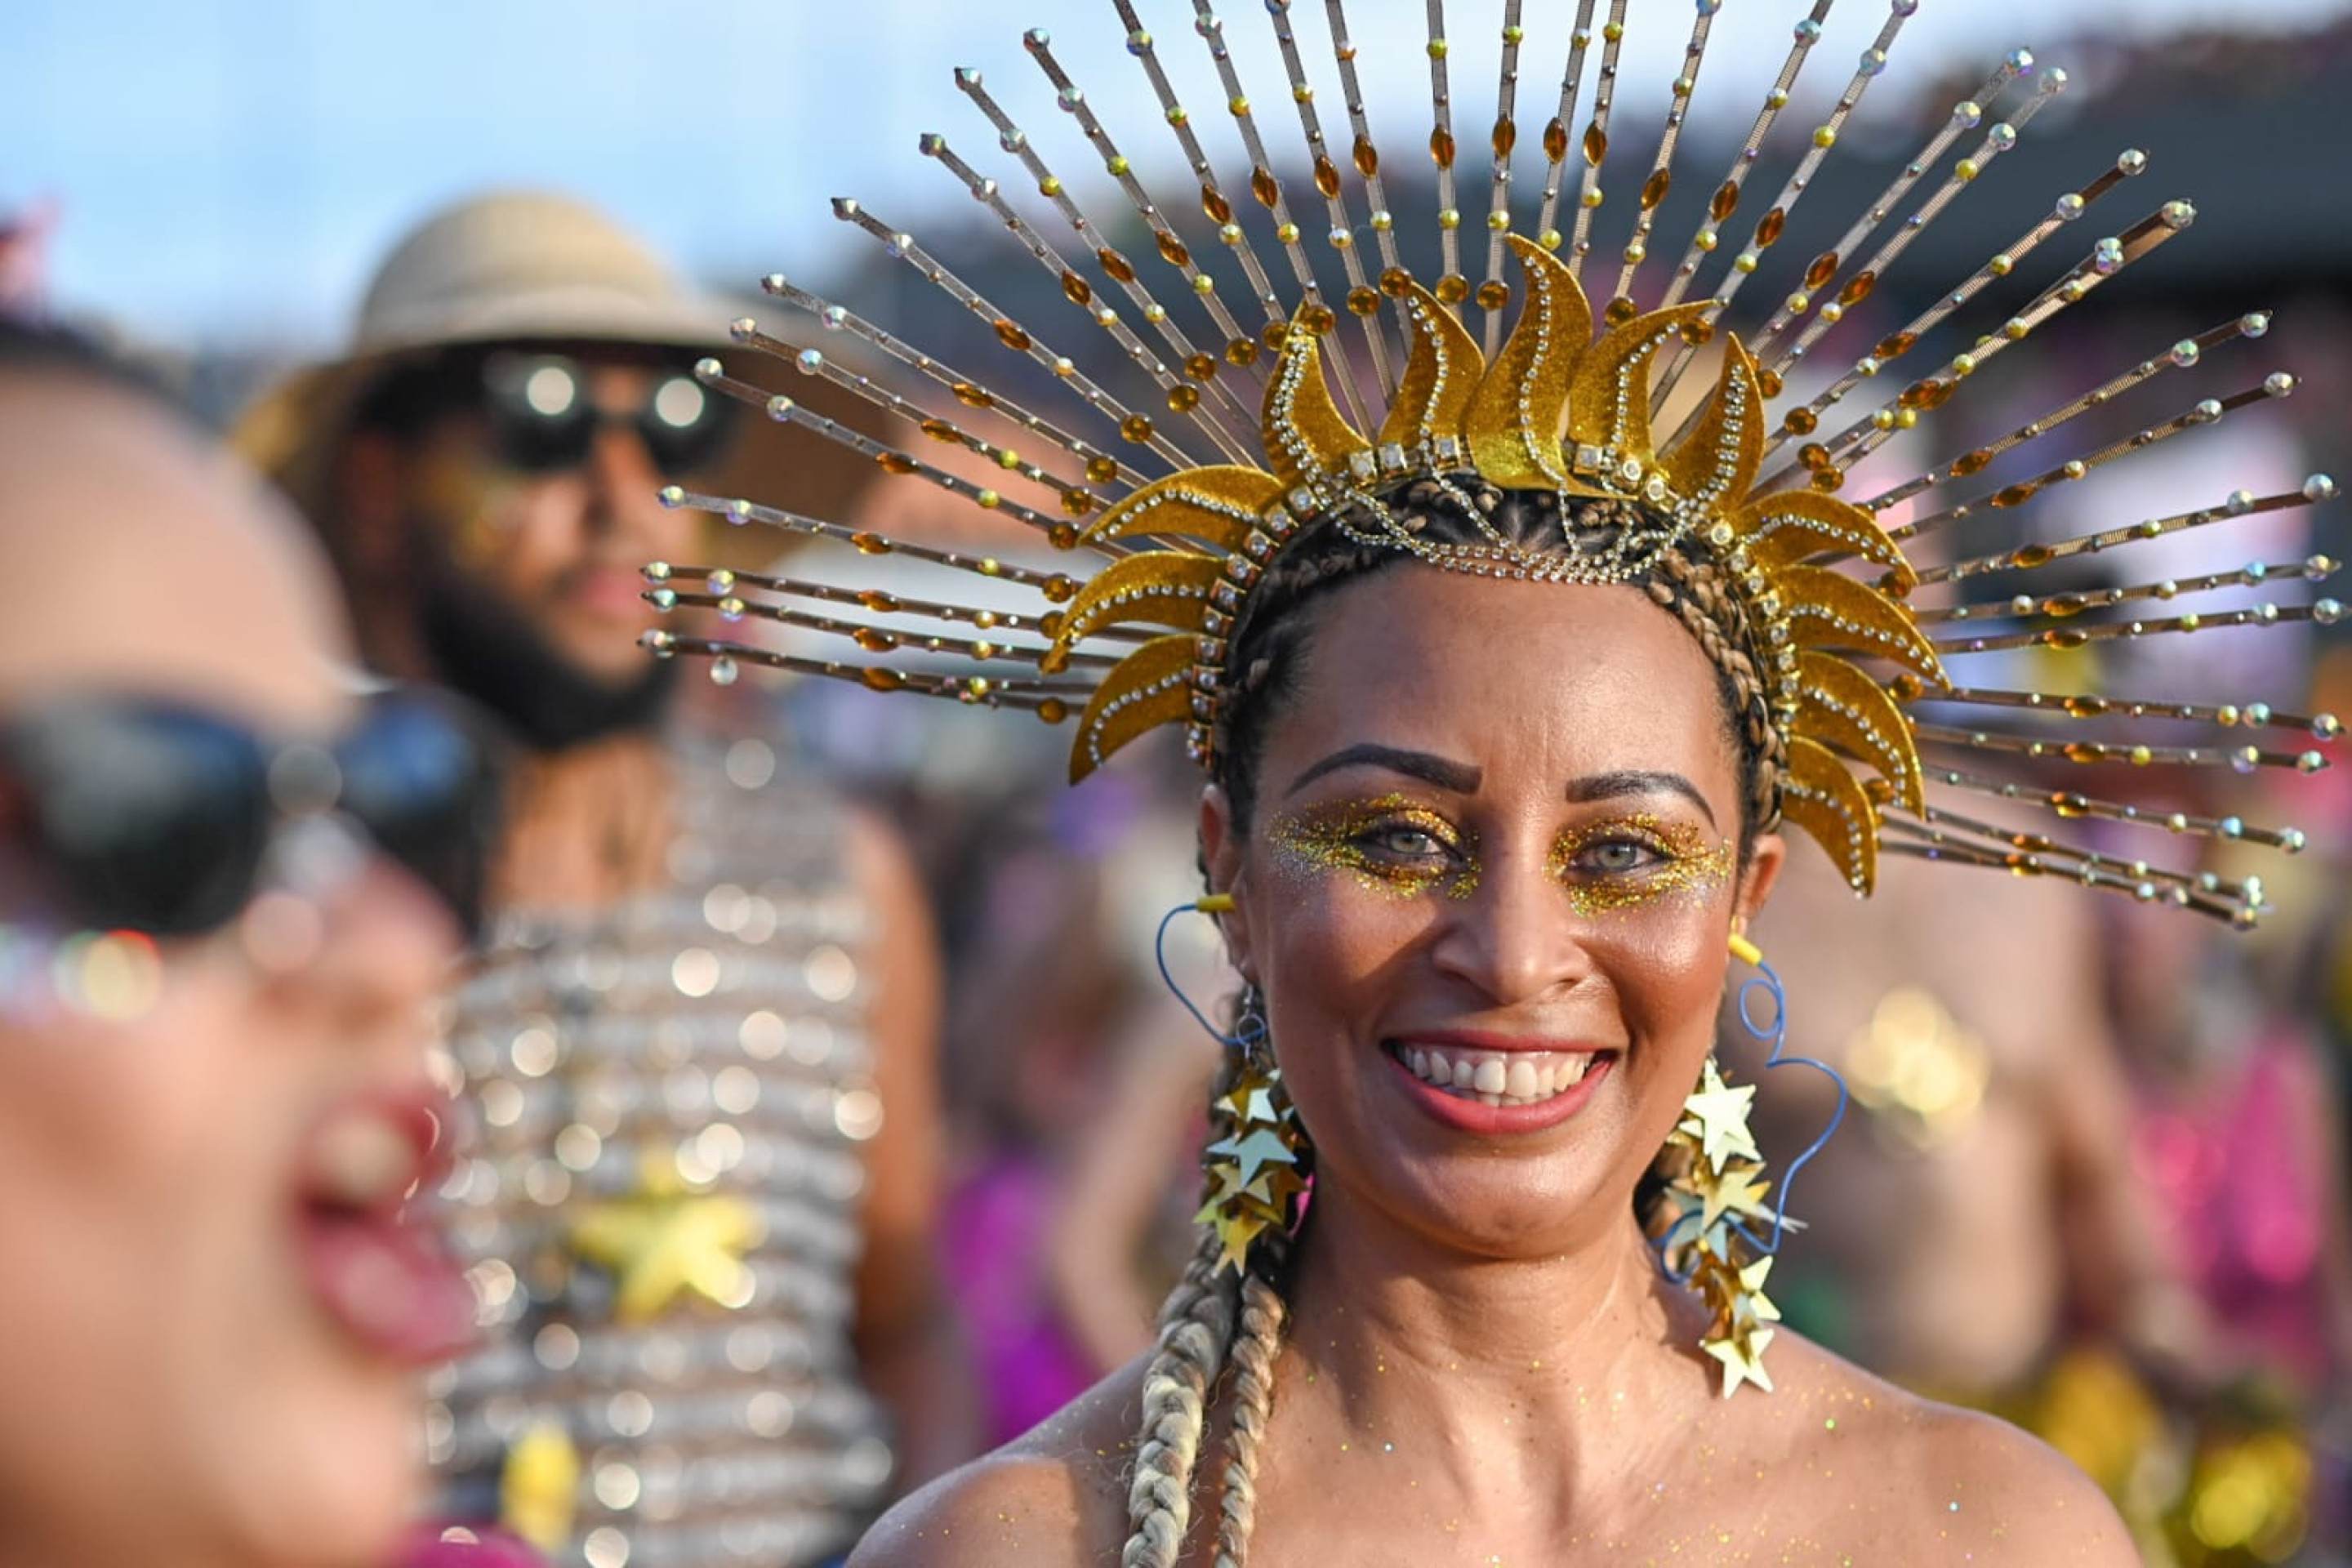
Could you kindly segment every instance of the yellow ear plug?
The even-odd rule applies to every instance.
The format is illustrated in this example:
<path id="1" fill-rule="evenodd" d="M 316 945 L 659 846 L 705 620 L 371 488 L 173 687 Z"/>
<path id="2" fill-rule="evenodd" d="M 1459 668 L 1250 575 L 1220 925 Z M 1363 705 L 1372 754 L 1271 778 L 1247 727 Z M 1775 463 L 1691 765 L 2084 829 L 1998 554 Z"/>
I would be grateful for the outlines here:
<path id="1" fill-rule="evenodd" d="M 1763 955 L 1759 948 L 1737 931 L 1728 935 L 1728 947 L 1733 956 L 1752 966 L 1763 963 Z"/>
<path id="2" fill-rule="evenodd" d="M 1206 895 L 1196 900 L 1193 907 L 1199 912 L 1213 915 L 1230 912 L 1234 909 L 1234 901 L 1230 894 L 1219 893 Z"/>

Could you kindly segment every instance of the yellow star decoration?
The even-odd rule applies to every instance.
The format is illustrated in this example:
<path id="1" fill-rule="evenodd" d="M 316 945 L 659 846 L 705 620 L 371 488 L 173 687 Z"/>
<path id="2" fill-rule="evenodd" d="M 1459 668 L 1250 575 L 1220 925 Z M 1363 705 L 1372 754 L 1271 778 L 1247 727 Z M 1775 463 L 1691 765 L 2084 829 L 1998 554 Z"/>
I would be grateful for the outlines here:
<path id="1" fill-rule="evenodd" d="M 1297 1168 L 1298 1136 L 1295 1114 L 1280 1087 L 1280 1070 L 1252 1064 L 1214 1108 L 1224 1121 L 1225 1136 L 1208 1147 L 1208 1195 L 1194 1222 L 1214 1228 L 1223 1246 L 1219 1267 L 1244 1270 L 1250 1247 L 1270 1227 L 1287 1229 L 1295 1199 L 1305 1188 L 1305 1178 Z"/>
<path id="2" fill-rule="evenodd" d="M 551 1558 L 569 1543 L 582 1470 L 580 1456 L 562 1426 L 550 1423 L 531 1426 L 509 1447 L 501 1470 L 499 1490 L 501 1525 Z"/>
<path id="3" fill-rule="evenodd" d="M 1773 1222 L 1778 1217 L 1765 1201 L 1770 1185 L 1746 1121 L 1756 1087 L 1727 1085 L 1711 1057 L 1667 1145 L 1685 1168 L 1668 1184 L 1677 1215 L 1662 1241 L 1667 1264 L 1699 1293 L 1710 1310 L 1710 1325 L 1699 1344 L 1723 1366 L 1723 1396 L 1729 1397 L 1746 1382 L 1769 1392 L 1773 1388 L 1761 1357 L 1778 1331 L 1766 1325 L 1780 1321 L 1780 1311 L 1763 1291 L 1774 1258 L 1751 1255 L 1755 1247 L 1739 1227 L 1741 1222 Z"/>
<path id="4" fill-rule="evenodd" d="M 761 1240 L 763 1219 L 754 1205 L 733 1194 L 695 1194 L 677 1177 L 673 1163 L 649 1157 L 644 1163 L 637 1192 L 628 1198 L 584 1206 L 570 1226 L 571 1247 L 577 1255 L 613 1269 L 620 1279 L 614 1315 L 625 1323 L 642 1323 L 658 1317 L 681 1292 L 690 1292 L 719 1307 L 734 1310 L 749 1304 L 755 1283 L 742 1255 Z"/>

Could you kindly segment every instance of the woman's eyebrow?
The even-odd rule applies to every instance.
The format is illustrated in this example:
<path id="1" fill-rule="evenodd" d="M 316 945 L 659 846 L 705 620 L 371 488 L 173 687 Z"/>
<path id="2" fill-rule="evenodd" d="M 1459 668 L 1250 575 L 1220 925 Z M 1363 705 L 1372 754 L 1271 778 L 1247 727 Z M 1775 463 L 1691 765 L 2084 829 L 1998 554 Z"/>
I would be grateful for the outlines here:
<path id="1" fill-rule="evenodd" d="M 1669 793 L 1684 795 L 1705 814 L 1710 826 L 1716 826 L 1716 817 L 1706 800 L 1688 779 L 1675 773 L 1631 770 L 1621 770 L 1580 776 L 1569 782 L 1565 797 L 1573 805 L 1629 796 Z"/>
<path id="2" fill-rule="evenodd" d="M 1342 749 L 1305 769 L 1290 784 L 1285 795 L 1293 795 L 1317 778 L 1349 766 L 1373 766 L 1416 778 L 1457 794 L 1475 794 L 1484 775 L 1479 768 L 1430 753 L 1363 742 Z"/>

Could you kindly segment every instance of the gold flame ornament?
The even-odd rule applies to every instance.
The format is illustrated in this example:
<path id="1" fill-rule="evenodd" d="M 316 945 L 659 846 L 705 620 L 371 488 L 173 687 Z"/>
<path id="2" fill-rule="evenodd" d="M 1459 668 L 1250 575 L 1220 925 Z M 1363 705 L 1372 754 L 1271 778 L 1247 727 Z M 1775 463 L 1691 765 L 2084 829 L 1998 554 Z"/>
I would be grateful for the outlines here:
<path id="1" fill-rule="evenodd" d="M 1029 533 L 1034 547 L 981 557 L 743 499 L 668 489 L 666 501 L 987 584 L 941 598 L 670 563 L 646 568 L 652 602 L 721 622 L 648 634 L 656 656 L 704 655 L 721 682 L 752 663 L 1073 723 L 1073 779 L 1149 731 L 1181 727 L 1199 761 L 1211 762 L 1234 629 L 1268 568 L 1304 536 L 1335 529 L 1454 572 L 1517 579 L 1641 584 L 1667 552 L 1708 558 L 1727 573 L 1780 742 L 1777 813 L 1818 841 L 1859 893 L 1887 855 L 2066 879 L 2250 925 L 2264 907 L 2261 883 L 1977 816 L 1971 796 L 2059 819 L 2100 818 L 2167 835 L 2301 848 L 2299 831 L 2065 787 L 2040 776 L 2068 766 L 2317 771 L 2341 725 L 2253 701 L 2001 689 L 1953 673 L 1980 655 L 2340 620 L 2342 605 L 2302 589 L 2336 570 L 2324 554 L 2095 588 L 2033 588 L 2059 563 L 2336 498 L 2326 475 L 2276 495 L 2222 488 L 2178 510 L 2068 535 L 2031 517 L 2036 500 L 2110 464 L 2293 393 L 2292 374 L 2262 372 L 2119 439 L 2049 452 L 2080 419 L 2230 357 L 2269 331 L 2260 310 L 2154 350 L 2119 374 L 2053 390 L 2049 406 L 1996 439 L 1878 475 L 1882 448 L 1927 441 L 1972 377 L 2192 225 L 2196 209 L 2173 197 L 2111 226 L 2091 216 L 2151 166 L 2136 148 L 2068 188 L 2024 231 L 1986 236 L 1986 261 L 1962 277 L 1903 279 L 1922 310 L 1862 342 L 1860 319 L 1887 300 L 1919 234 L 2021 147 L 2027 124 L 2067 87 L 2065 73 L 2014 50 L 1937 123 L 1876 199 L 1810 258 L 1780 246 L 1918 4 L 1892 0 L 1825 117 L 1785 126 L 1793 89 L 1827 32 L 1825 3 L 1800 21 L 1761 108 L 1676 262 L 1657 227 L 1720 0 L 1698 0 L 1655 154 L 1630 164 L 1612 108 L 1630 0 L 1576 0 L 1557 110 L 1537 137 L 1518 136 L 1519 0 L 1504 0 L 1483 281 L 1470 279 L 1446 77 L 1472 52 L 1427 5 L 1436 165 L 1435 276 L 1412 271 L 1378 133 L 1396 134 L 1402 105 L 1364 102 L 1345 0 L 1323 0 L 1347 123 L 1326 122 L 1304 62 L 1318 46 L 1292 0 L 1270 0 L 1231 26 L 1203 0 L 1186 17 L 1220 76 L 1248 167 L 1221 171 L 1198 134 L 1136 0 L 1109 0 L 1207 226 L 1188 234 L 1155 189 L 1176 172 L 1122 140 L 1037 29 L 1022 40 L 1067 125 L 1034 136 L 975 68 L 953 79 L 1006 162 L 987 173 L 941 133 L 919 147 L 1055 282 L 1068 316 L 1016 321 L 907 230 L 848 197 L 833 213 L 920 288 L 984 323 L 1003 374 L 981 376 L 777 274 L 764 280 L 782 319 L 735 323 L 743 348 L 855 393 L 904 423 L 896 444 L 847 428 L 708 359 L 700 380 Z M 1593 552 L 1423 540 L 1400 498 L 1433 482 L 1457 500 L 1489 489 L 1556 497 L 1563 514 L 1604 500 L 1633 520 Z M 1247 90 L 1245 29 L 1270 45 L 1303 139 L 1304 184 L 1286 177 Z M 747 619 L 842 643 L 838 659 L 731 633 Z M 1738 321 L 1742 291 L 1759 275 L 1787 279 L 1760 320 Z M 2029 259 L 2048 245 L 2074 251 L 2038 292 L 2021 288 Z M 1950 546 L 1926 570 L 1906 550 L 1931 531 Z M 1995 513 L 2024 519 L 2028 544 L 1986 531 Z M 2024 587 L 1988 599 L 1979 581 L 1996 571 Z M 1780 167 L 1776 195 L 1750 177 Z"/>

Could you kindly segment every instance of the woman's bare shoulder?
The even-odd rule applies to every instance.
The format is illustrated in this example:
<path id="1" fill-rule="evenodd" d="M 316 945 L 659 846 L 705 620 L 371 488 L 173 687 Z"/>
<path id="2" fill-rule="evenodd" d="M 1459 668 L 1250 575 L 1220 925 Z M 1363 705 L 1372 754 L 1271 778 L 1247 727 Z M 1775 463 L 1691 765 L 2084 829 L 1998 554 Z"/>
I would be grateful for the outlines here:
<path id="1" fill-rule="evenodd" d="M 1855 1544 L 1911 1563 L 2000 1562 L 2032 1568 L 2135 1568 L 2141 1561 L 2120 1518 L 2089 1478 L 2059 1453 L 2021 1429 L 1986 1415 L 1937 1403 L 1903 1391 L 1791 1335 L 1789 1373 L 1778 1396 L 1799 1419 L 1786 1458 L 1822 1480 L 1829 1517 L 1840 1518 L 1860 1536 Z"/>
<path id="2" fill-rule="evenodd" d="M 1109 1375 L 1035 1429 L 994 1452 L 940 1478 L 902 1500 L 874 1526 L 849 1560 L 849 1568 L 1076 1568 L 1115 1558 L 1126 1533 L 1125 1492 L 1143 1363 L 1140 1358 Z"/>

